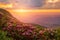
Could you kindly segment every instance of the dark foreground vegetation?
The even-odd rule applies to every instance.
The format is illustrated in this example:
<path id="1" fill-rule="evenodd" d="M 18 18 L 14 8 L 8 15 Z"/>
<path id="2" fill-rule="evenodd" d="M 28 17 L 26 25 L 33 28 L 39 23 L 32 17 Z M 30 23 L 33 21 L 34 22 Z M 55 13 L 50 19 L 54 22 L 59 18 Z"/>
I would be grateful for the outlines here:
<path id="1" fill-rule="evenodd" d="M 50 28 L 45 28 L 42 26 L 37 25 L 33 24 L 24 23 L 20 22 L 15 18 L 7 11 L 3 9 L 0 9 L 0 40 L 60 40 L 60 28 L 54 28 L 56 29 L 52 28 L 54 29 Z"/>

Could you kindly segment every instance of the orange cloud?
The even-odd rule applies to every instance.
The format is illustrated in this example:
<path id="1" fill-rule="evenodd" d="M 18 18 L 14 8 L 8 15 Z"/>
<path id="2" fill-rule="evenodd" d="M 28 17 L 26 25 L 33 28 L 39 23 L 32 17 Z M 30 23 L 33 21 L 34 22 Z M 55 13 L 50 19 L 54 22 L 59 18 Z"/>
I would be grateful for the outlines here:
<path id="1" fill-rule="evenodd" d="M 0 3 L 0 8 L 12 8 L 13 6 L 13 4 L 6 4 Z"/>

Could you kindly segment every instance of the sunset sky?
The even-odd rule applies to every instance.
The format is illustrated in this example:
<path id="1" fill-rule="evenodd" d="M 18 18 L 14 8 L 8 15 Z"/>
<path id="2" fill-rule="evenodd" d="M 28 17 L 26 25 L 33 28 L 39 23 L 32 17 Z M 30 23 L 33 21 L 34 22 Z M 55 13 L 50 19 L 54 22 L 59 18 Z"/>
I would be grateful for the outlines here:
<path id="1" fill-rule="evenodd" d="M 5 5 L 8 4 L 12 4 L 12 8 L 24 8 L 27 9 L 25 8 L 36 9 L 41 9 L 41 8 L 45 9 L 49 9 L 53 8 L 56 9 L 60 9 L 60 0 L 0 0 L 0 4 L 5 4 Z M 0 6 L 1 6 L 2 5 L 0 5 Z"/>
<path id="2" fill-rule="evenodd" d="M 34 23 L 43 25 L 48 24 L 60 24 L 60 0 L 0 0 L 0 8 L 3 8 L 10 12 L 11 14 L 19 20 L 26 23 Z"/>

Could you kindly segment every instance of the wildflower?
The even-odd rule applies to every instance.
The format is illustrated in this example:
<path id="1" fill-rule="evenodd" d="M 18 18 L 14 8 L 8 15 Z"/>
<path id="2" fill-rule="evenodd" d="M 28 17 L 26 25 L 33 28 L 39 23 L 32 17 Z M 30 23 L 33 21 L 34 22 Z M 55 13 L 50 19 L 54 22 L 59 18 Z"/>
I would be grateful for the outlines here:
<path id="1" fill-rule="evenodd" d="M 25 32 L 21 34 L 23 35 L 27 35 L 27 36 L 31 34 L 29 32 Z"/>
<path id="2" fill-rule="evenodd" d="M 38 32 L 42 35 L 43 35 L 45 31 L 41 30 Z"/>

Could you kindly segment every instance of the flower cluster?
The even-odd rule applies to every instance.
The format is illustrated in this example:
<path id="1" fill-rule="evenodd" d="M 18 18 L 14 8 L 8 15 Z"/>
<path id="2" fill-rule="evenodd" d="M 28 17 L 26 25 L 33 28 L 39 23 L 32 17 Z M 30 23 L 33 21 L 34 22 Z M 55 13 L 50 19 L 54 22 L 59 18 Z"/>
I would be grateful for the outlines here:
<path id="1" fill-rule="evenodd" d="M 14 24 L 8 23 L 8 26 L 3 28 L 4 31 L 7 31 L 9 33 L 6 35 L 9 36 L 15 39 L 14 40 L 57 40 L 57 38 L 56 38 L 57 36 L 56 36 L 56 31 L 52 29 L 46 28 L 40 30 L 38 27 L 29 24 L 16 24 L 16 25 L 15 24 L 13 25 Z M 15 26 L 14 26 L 15 25 Z"/>

